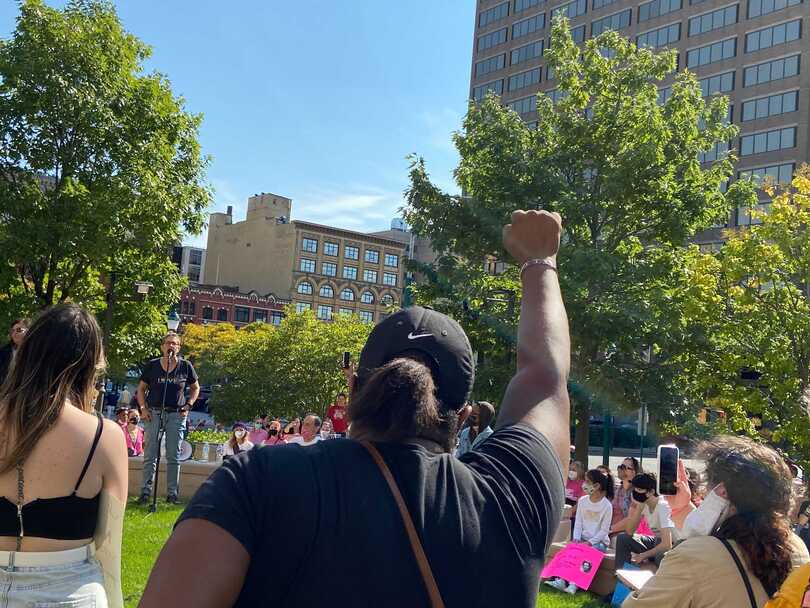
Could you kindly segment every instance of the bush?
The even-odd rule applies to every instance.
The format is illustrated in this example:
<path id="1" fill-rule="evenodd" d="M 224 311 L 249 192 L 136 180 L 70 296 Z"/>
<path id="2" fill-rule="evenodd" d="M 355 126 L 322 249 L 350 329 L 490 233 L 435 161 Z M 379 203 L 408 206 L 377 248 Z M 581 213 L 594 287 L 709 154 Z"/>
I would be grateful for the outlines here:
<path id="1" fill-rule="evenodd" d="M 191 443 L 202 443 L 223 444 L 229 439 L 230 435 L 228 432 L 209 430 L 196 430 L 189 433 L 187 440 Z"/>

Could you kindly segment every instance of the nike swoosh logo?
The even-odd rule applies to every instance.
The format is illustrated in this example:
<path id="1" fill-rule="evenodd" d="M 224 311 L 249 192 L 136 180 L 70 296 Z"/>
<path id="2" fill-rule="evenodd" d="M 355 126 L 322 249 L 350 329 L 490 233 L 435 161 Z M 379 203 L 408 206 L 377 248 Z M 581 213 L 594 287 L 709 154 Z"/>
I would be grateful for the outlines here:
<path id="1" fill-rule="evenodd" d="M 411 333 L 409 333 L 407 337 L 409 340 L 413 340 L 426 337 L 431 337 L 434 335 L 430 333 L 414 335 L 411 331 Z"/>

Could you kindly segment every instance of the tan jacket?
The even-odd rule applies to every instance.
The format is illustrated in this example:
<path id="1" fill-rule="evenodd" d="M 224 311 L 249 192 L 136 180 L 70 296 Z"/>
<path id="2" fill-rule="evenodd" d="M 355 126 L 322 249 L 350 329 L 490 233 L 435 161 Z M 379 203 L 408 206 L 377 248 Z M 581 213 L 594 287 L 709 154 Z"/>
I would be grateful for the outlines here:
<path id="1" fill-rule="evenodd" d="M 666 554 L 657 573 L 641 590 L 630 595 L 621 606 L 624 608 L 750 608 L 750 602 L 742 577 L 731 556 L 721 542 L 714 537 L 704 536 L 686 540 Z M 759 608 L 764 607 L 769 598 L 761 583 L 749 570 L 744 557 L 735 542 L 731 542 L 748 573 Z M 794 547 L 792 567 L 796 568 L 810 561 L 807 549 L 799 538 L 792 534 L 791 543 Z"/>

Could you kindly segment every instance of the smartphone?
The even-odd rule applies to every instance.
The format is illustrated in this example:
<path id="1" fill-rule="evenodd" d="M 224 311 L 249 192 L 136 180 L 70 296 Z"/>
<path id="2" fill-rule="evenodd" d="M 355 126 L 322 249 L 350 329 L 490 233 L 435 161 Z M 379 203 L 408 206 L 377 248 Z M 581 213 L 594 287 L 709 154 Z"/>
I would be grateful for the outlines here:
<path id="1" fill-rule="evenodd" d="M 342 367 L 343 369 L 347 369 L 350 367 L 350 363 L 351 355 L 349 351 L 344 351 L 342 359 Z"/>
<path id="2" fill-rule="evenodd" d="M 677 492 L 677 477 L 678 471 L 679 449 L 673 445 L 662 445 L 658 447 L 658 474 L 657 478 L 659 495 L 675 495 Z"/>

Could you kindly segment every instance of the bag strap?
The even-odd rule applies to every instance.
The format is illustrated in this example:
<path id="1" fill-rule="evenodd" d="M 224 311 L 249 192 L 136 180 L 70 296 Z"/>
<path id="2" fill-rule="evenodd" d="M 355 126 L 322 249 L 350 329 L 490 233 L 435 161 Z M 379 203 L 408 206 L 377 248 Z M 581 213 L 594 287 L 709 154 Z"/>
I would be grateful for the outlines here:
<path id="1" fill-rule="evenodd" d="M 743 579 L 752 608 L 757 608 L 757 605 L 751 583 L 747 573 L 738 555 L 731 545 L 726 539 L 715 536 L 725 547 L 731 555 Z"/>
<path id="2" fill-rule="evenodd" d="M 429 596 L 431 608 L 444 608 L 444 604 L 426 555 L 405 502 L 394 478 L 390 470 L 377 449 L 369 441 L 359 442 L 365 447 L 380 470 L 387 483 L 399 510 L 403 522 L 409 539 L 412 550 Z"/>

